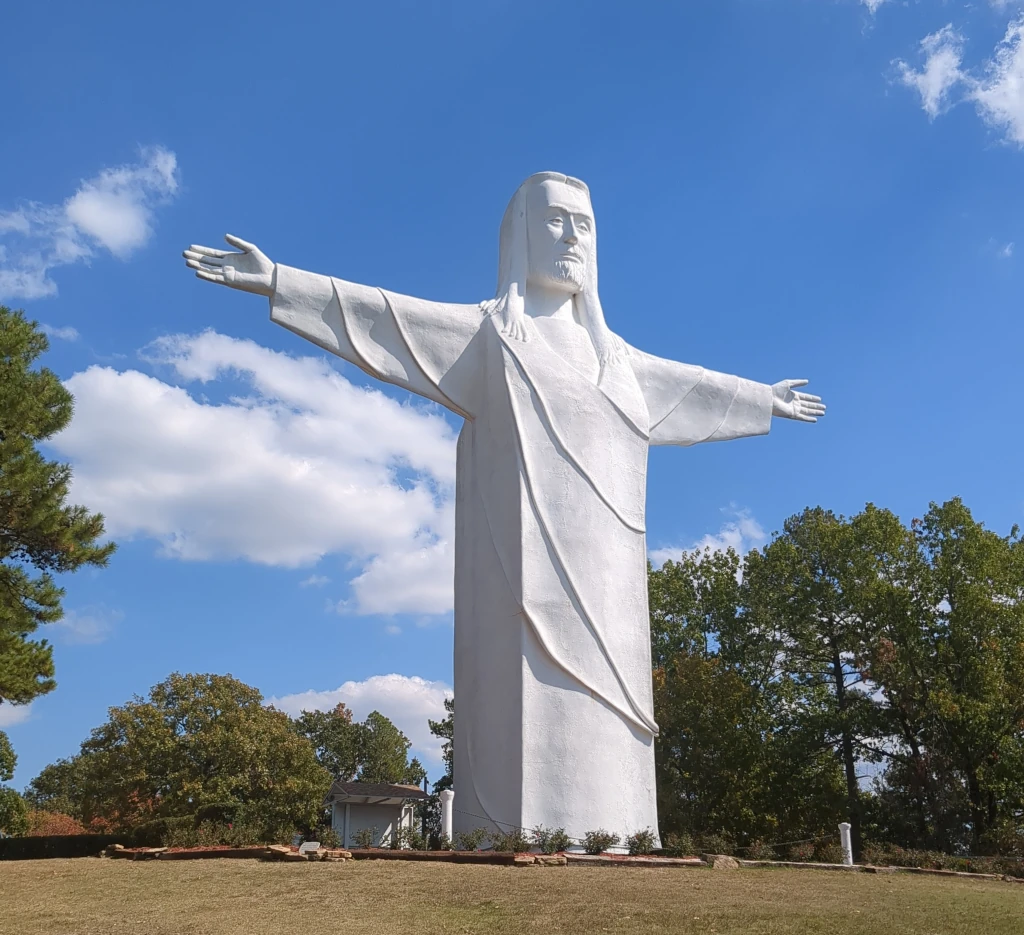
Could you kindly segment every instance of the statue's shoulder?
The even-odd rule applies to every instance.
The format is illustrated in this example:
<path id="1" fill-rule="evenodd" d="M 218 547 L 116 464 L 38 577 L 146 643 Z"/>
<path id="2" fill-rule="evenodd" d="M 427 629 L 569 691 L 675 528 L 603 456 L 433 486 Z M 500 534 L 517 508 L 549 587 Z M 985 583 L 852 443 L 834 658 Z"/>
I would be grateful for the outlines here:
<path id="1" fill-rule="evenodd" d="M 379 289 L 395 316 L 408 323 L 417 322 L 425 326 L 461 332 L 468 334 L 477 331 L 487 316 L 481 303 L 460 303 L 440 301 L 390 292 L 384 289 Z"/>

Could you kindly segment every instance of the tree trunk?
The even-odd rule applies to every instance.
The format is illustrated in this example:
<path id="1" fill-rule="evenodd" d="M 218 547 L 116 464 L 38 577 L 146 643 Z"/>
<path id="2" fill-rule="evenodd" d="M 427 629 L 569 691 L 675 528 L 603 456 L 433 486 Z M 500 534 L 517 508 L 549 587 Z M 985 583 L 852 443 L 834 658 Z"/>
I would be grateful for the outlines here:
<path id="1" fill-rule="evenodd" d="M 847 718 L 848 703 L 845 682 L 845 675 L 839 650 L 834 650 L 832 663 L 837 705 L 841 720 L 841 754 L 847 787 L 848 817 L 851 828 L 851 843 L 855 862 L 861 860 L 862 846 L 859 786 L 856 771 L 856 762 L 853 742 Z"/>
<path id="2" fill-rule="evenodd" d="M 987 817 L 987 811 L 976 770 L 972 768 L 966 772 L 971 814 L 971 853 L 976 854 L 980 853 L 981 839 L 988 826 Z"/>

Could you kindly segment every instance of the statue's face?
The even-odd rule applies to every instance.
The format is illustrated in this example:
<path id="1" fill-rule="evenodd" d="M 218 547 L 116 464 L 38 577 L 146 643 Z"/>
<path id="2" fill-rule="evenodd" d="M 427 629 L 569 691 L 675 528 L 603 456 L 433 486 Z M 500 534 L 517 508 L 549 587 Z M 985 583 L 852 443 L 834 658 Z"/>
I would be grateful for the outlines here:
<path id="1" fill-rule="evenodd" d="M 573 293 L 582 291 L 586 278 L 587 265 L 591 260 L 594 241 L 594 225 L 592 208 L 587 194 L 579 189 L 554 180 L 547 180 L 529 187 L 527 195 L 528 263 L 528 282 Z"/>

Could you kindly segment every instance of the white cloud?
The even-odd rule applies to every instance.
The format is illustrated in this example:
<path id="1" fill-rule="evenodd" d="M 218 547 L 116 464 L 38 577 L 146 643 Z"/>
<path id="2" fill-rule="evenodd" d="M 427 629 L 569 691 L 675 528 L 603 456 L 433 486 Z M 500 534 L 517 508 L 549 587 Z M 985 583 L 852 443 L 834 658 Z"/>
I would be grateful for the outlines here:
<path id="1" fill-rule="evenodd" d="M 80 611 L 66 610 L 62 619 L 50 625 L 50 629 L 58 634 L 61 641 L 67 644 L 97 644 L 106 640 L 116 624 L 124 618 L 123 612 L 100 605 L 84 608 Z"/>
<path id="2" fill-rule="evenodd" d="M 56 267 L 89 260 L 101 248 L 123 260 L 147 242 L 152 234 L 155 208 L 174 197 L 178 188 L 176 157 L 174 153 L 158 146 L 141 149 L 141 162 L 103 170 L 95 177 L 82 181 L 78 189 L 63 204 L 53 205 L 30 202 L 7 212 L 0 211 L 0 237 L 7 242 L 0 244 L 0 298 L 37 299 L 57 294 L 57 285 L 48 274 Z"/>
<path id="3" fill-rule="evenodd" d="M 331 582 L 329 577 L 321 575 L 312 575 L 300 582 L 299 586 L 304 588 L 309 587 L 321 587 Z"/>
<path id="4" fill-rule="evenodd" d="M 874 15 L 876 12 L 887 0 L 861 0 L 861 4 L 867 7 L 870 14 Z"/>
<path id="5" fill-rule="evenodd" d="M 441 740 L 430 734 L 427 719 L 440 720 L 445 718 L 444 700 L 452 696 L 452 687 L 442 681 L 429 681 L 419 677 L 391 674 L 374 676 L 360 682 L 348 681 L 335 690 L 321 691 L 312 690 L 270 699 L 267 702 L 295 717 L 303 710 L 329 710 L 341 702 L 351 709 L 356 720 L 363 720 L 372 710 L 378 710 L 392 721 L 411 740 L 413 753 L 421 758 L 429 767 L 441 765 Z"/>
<path id="6" fill-rule="evenodd" d="M 954 104 L 953 91 L 959 87 L 962 100 L 973 103 L 978 114 L 986 125 L 1001 132 L 1005 140 L 1024 148 L 1024 13 L 1015 21 L 1010 23 L 1004 36 L 989 59 L 978 69 L 964 69 L 963 64 L 964 38 L 949 24 L 921 41 L 921 48 L 926 60 L 920 72 L 899 59 L 896 63 L 903 84 L 916 90 L 920 95 L 923 108 L 932 120 Z"/>
<path id="7" fill-rule="evenodd" d="M 1014 242 L 1009 242 L 999 250 L 998 255 L 1002 258 L 1009 258 L 1013 255 L 1014 247 Z"/>
<path id="8" fill-rule="evenodd" d="M 969 96 L 975 103 L 980 115 L 989 126 L 1003 131 L 1007 140 L 1024 148 L 1024 15 L 1015 22 L 1008 25 L 1006 35 L 996 48 L 993 58 L 986 64 L 983 77 L 969 82 Z"/>
<path id="9" fill-rule="evenodd" d="M 42 323 L 39 328 L 47 335 L 58 339 L 72 342 L 78 340 L 80 335 L 76 328 L 71 326 L 57 327 Z"/>
<path id="10" fill-rule="evenodd" d="M 31 704 L 25 705 L 14 705 L 5 702 L 0 704 L 0 728 L 6 728 L 28 721 L 31 715 Z"/>
<path id="11" fill-rule="evenodd" d="M 947 108 L 951 90 L 962 80 L 964 74 L 961 70 L 963 46 L 963 37 L 953 29 L 952 24 L 948 24 L 940 30 L 925 37 L 920 43 L 925 62 L 921 71 L 917 71 L 901 60 L 896 62 L 903 84 L 917 90 L 921 98 L 923 108 L 932 120 Z"/>
<path id="12" fill-rule="evenodd" d="M 140 371 L 94 366 L 66 381 L 76 400 L 74 420 L 51 444 L 74 465 L 74 499 L 106 514 L 108 532 L 117 538 L 146 537 L 159 541 L 163 555 L 186 560 L 244 560 L 282 567 L 311 565 L 330 553 L 346 556 L 354 597 L 345 610 L 360 613 L 443 613 L 451 609 L 455 433 L 433 405 L 403 405 L 379 391 L 355 386 L 321 358 L 296 358 L 214 332 L 162 338 L 146 349 L 149 361 L 171 369 L 181 381 L 246 392 L 219 405 Z"/>
<path id="13" fill-rule="evenodd" d="M 411 548 L 398 555 L 376 556 L 367 566 L 363 572 L 351 581 L 357 607 L 361 613 L 404 613 L 433 615 L 446 613 L 453 608 L 454 563 L 450 537 L 440 539 L 428 533 L 417 537 Z M 337 610 L 344 613 L 348 610 L 348 603 L 342 603 Z"/>
<path id="14" fill-rule="evenodd" d="M 734 517 L 723 524 L 717 533 L 709 533 L 688 546 L 672 546 L 649 550 L 648 555 L 653 565 L 659 567 L 669 560 L 677 561 L 683 552 L 701 551 L 708 549 L 715 551 L 725 551 L 730 547 L 741 555 L 764 544 L 768 537 L 764 530 L 755 518 L 746 510 L 738 510 L 731 507 L 726 512 Z"/>

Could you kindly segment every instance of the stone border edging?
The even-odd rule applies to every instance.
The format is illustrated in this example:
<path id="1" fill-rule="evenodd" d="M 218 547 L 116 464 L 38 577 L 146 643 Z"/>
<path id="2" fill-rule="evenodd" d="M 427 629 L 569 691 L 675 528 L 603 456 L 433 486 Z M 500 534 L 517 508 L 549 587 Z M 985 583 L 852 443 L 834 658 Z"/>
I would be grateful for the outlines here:
<path id="1" fill-rule="evenodd" d="M 701 859 L 696 857 L 688 858 L 669 858 L 642 856 L 619 856 L 589 855 L 566 853 L 565 859 L 568 866 L 612 866 L 675 867 L 703 867 L 707 864 Z"/>
<path id="2" fill-rule="evenodd" d="M 385 849 L 322 849 L 315 853 L 301 854 L 287 846 L 277 845 L 171 851 L 167 848 L 126 848 L 120 845 L 110 845 L 103 854 L 113 858 L 137 860 L 255 859 L 302 862 L 365 860 L 389 860 L 506 866 L 644 867 L 653 868 L 693 867 L 720 870 L 757 869 L 803 869 L 876 874 L 909 874 L 1017 883 L 1024 884 L 1024 879 L 1003 874 L 981 873 L 914 867 L 833 864 L 813 862 L 752 860 L 717 854 L 703 854 L 699 857 L 676 858 L 648 856 L 563 854 L 551 855 L 482 851 L 420 851 Z"/>

